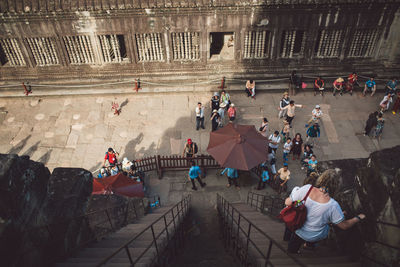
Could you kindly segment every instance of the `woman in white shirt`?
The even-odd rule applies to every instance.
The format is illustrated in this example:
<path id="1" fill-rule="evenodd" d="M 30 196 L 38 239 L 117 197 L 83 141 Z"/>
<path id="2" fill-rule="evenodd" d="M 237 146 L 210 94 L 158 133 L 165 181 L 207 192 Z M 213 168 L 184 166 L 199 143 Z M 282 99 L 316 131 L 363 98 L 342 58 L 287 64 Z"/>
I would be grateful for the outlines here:
<path id="1" fill-rule="evenodd" d="M 284 241 L 289 241 L 288 248 L 288 252 L 293 253 L 298 253 L 301 246 L 306 242 L 306 246 L 312 247 L 314 243 L 326 238 L 329 232 L 329 224 L 332 223 L 344 230 L 348 229 L 366 217 L 364 214 L 360 214 L 350 219 L 346 220 L 339 204 L 331 197 L 336 193 L 339 188 L 339 183 L 338 178 L 333 175 L 333 171 L 327 170 L 317 180 L 308 197 L 305 202 L 307 213 L 306 221 L 302 227 L 293 232 L 286 228 L 284 236 Z M 285 200 L 285 205 L 291 205 L 293 201 L 303 200 L 312 185 L 307 184 L 303 186 L 292 191 L 291 195 Z"/>

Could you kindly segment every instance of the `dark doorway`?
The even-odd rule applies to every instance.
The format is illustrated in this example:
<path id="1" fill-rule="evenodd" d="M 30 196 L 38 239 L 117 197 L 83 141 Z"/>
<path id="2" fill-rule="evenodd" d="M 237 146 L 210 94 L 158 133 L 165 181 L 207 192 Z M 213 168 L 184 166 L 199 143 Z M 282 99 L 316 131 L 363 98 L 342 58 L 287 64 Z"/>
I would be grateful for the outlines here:
<path id="1" fill-rule="evenodd" d="M 234 33 L 232 32 L 214 32 L 210 33 L 210 59 L 213 60 L 233 60 L 234 58 Z"/>
<path id="2" fill-rule="evenodd" d="M 0 46 L 0 63 L 1 65 L 5 65 L 8 61 L 8 60 L 5 54 L 1 45 Z"/>

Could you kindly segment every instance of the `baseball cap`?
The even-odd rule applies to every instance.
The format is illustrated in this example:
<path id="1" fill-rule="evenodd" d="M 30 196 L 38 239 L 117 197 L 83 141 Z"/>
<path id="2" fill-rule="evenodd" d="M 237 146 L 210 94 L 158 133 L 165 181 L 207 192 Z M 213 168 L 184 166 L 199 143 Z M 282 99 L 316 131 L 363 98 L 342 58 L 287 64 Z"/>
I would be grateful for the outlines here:
<path id="1" fill-rule="evenodd" d="M 286 167 L 288 166 L 288 163 L 284 163 L 283 166 Z"/>
<path id="2" fill-rule="evenodd" d="M 190 145 L 192 142 L 192 140 L 191 139 L 187 139 L 187 141 Z"/>
<path id="3" fill-rule="evenodd" d="M 314 107 L 320 109 L 320 105 L 317 105 Z"/>

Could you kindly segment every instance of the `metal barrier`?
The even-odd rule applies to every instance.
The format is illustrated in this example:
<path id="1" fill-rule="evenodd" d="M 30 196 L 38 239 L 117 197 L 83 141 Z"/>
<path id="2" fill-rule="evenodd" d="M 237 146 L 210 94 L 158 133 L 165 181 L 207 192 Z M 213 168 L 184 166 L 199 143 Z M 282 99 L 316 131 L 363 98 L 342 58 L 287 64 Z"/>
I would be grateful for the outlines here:
<path id="1" fill-rule="evenodd" d="M 107 208 L 86 213 L 85 214 L 71 219 L 28 229 L 21 234 L 27 236 L 32 243 L 36 238 L 34 237 L 46 231 L 50 239 L 43 244 L 43 240 L 39 239 L 38 243 L 34 244 L 32 248 L 26 251 L 22 251 L 15 264 L 15 267 L 27 255 L 45 246 L 48 247 L 53 245 L 57 246 L 64 237 L 65 232 L 59 229 L 66 229 L 71 225 L 80 225 L 81 229 L 85 234 L 80 237 L 79 242 L 76 246 L 67 248 L 64 255 L 48 255 L 48 262 L 55 262 L 59 257 L 69 255 L 78 249 L 114 231 L 131 222 L 133 222 L 146 214 L 147 209 L 143 199 L 134 199 L 122 204 Z M 138 201 L 138 205 L 134 203 Z"/>
<path id="2" fill-rule="evenodd" d="M 249 191 L 247 197 L 247 202 L 251 207 L 255 207 L 258 211 L 262 212 L 262 213 L 271 215 L 274 217 L 278 216 L 280 211 L 284 208 L 285 204 L 284 206 L 285 199 L 280 196 L 268 196 L 253 192 Z"/>
<path id="3" fill-rule="evenodd" d="M 171 240 L 173 243 L 174 253 L 176 253 L 176 248 L 183 244 L 184 233 L 183 228 L 182 222 L 188 213 L 189 209 L 190 209 L 191 195 L 188 195 L 170 209 L 163 214 L 155 221 L 123 245 L 101 261 L 95 266 L 101 266 L 105 264 L 115 257 L 118 254 L 123 251 L 126 251 L 126 256 L 129 260 L 132 267 L 153 247 L 155 248 L 157 257 L 152 261 L 160 262 L 162 257 L 164 261 L 168 259 L 168 257 L 164 257 L 165 255 L 164 251 L 168 251 L 168 249 L 162 250 L 159 243 L 156 241 L 165 234 L 167 239 L 167 246 L 170 246 Z M 129 249 L 129 247 L 133 242 L 144 234 L 150 232 L 151 232 L 153 239 L 152 241 L 138 257 L 134 259 Z M 155 235 L 154 225 L 160 221 L 163 220 L 164 224 L 163 228 L 159 234 Z M 173 233 L 170 232 L 169 227 L 173 227 Z"/>
<path id="4" fill-rule="evenodd" d="M 274 246 L 286 254 L 288 258 L 292 259 L 294 264 L 300 266 L 307 266 L 285 251 L 287 250 L 275 241 L 268 235 L 256 226 L 226 200 L 221 195 L 217 194 L 217 207 L 220 219 L 221 227 L 225 244 L 236 256 L 238 256 L 243 266 L 251 266 L 249 256 L 249 245 L 251 244 L 259 254 L 265 261 L 265 266 L 274 266 L 270 259 L 272 247 Z M 268 242 L 268 250 L 263 252 L 251 238 L 251 234 L 255 231 L 265 237 L 266 243 Z M 244 229 L 241 224 L 245 220 L 247 229 Z M 240 236 L 244 236 L 243 244 L 240 243 Z"/>

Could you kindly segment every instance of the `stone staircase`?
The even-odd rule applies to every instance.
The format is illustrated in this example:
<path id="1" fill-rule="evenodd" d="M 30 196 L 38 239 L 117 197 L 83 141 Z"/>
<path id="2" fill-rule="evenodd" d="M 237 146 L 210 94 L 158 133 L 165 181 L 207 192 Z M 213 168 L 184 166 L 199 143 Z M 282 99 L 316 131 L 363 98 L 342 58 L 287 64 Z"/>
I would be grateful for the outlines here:
<path id="1" fill-rule="evenodd" d="M 136 221 L 136 223 L 128 225 L 96 242 L 90 244 L 86 247 L 71 256 L 63 262 L 56 263 L 56 266 L 61 267 L 73 266 L 74 267 L 103 266 L 154 266 L 162 256 L 164 260 L 168 258 L 168 252 L 175 250 L 182 238 L 181 224 L 189 209 L 189 205 L 178 205 L 182 202 L 180 202 L 174 206 L 162 207 L 157 209 Z"/>
<path id="2" fill-rule="evenodd" d="M 362 266 L 356 262 L 352 262 L 345 256 L 320 243 L 318 244 L 317 248 L 313 251 L 302 249 L 300 254 L 286 254 L 287 242 L 283 241 L 283 235 L 285 227 L 284 224 L 274 219 L 255 210 L 255 208 L 243 203 L 230 203 L 220 206 L 219 204 L 219 211 L 225 232 L 224 235 L 227 245 L 231 251 L 240 261 L 243 265 L 250 266 L 268 266 L 272 264 L 274 266 L 295 266 L 354 267 Z M 269 264 L 265 262 L 269 251 Z M 222 210 L 227 208 L 224 217 Z M 236 227 L 239 221 L 240 228 Z"/>

